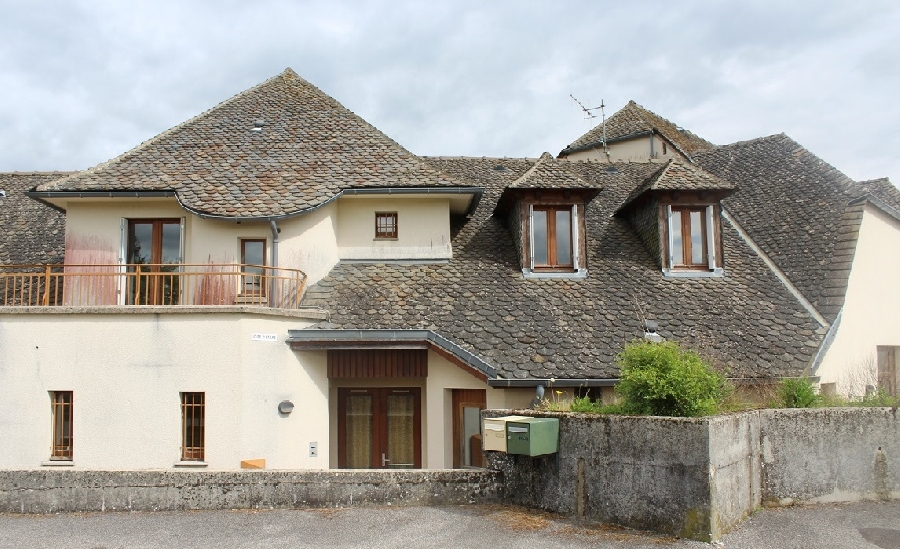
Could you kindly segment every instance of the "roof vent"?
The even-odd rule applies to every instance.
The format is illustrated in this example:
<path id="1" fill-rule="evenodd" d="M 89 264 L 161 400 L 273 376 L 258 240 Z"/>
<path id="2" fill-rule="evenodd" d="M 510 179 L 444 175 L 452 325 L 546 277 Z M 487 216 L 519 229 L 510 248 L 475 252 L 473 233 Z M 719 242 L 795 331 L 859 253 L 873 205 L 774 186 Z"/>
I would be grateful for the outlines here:
<path id="1" fill-rule="evenodd" d="M 262 131 L 262 128 L 264 124 L 264 120 L 262 119 L 256 119 L 254 122 L 254 126 L 251 130 L 251 131 L 258 132 Z"/>
<path id="2" fill-rule="evenodd" d="M 496 171 L 508 171 L 508 170 L 505 166 L 498 164 L 499 165 L 496 165 L 492 168 Z"/>
<path id="3" fill-rule="evenodd" d="M 615 166 L 611 166 L 613 165 L 609 166 L 605 169 L 606 174 L 607 173 L 614 174 L 614 173 L 618 173 L 618 168 Z"/>
<path id="4" fill-rule="evenodd" d="M 7 195 L 6 191 L 2 190 L 0 190 L 0 198 L 5 198 Z"/>
<path id="5" fill-rule="evenodd" d="M 644 321 L 644 338 L 655 343 L 659 343 L 665 340 L 663 337 L 657 333 L 658 329 L 658 323 L 655 321 L 649 319 Z"/>

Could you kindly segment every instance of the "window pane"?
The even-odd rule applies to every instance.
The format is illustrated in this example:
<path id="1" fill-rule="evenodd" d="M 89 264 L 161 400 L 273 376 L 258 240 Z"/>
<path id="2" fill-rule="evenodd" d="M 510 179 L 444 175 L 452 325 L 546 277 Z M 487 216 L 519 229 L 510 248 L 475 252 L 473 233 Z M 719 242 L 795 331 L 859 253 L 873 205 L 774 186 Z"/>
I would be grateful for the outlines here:
<path id="1" fill-rule="evenodd" d="M 704 250 L 704 243 L 705 235 L 704 233 L 703 212 L 697 211 L 690 211 L 690 218 L 691 242 L 691 263 L 695 265 L 705 263 Z"/>
<path id="2" fill-rule="evenodd" d="M 363 395 L 351 395 L 347 396 L 346 413 L 346 438 L 344 442 L 346 449 L 346 468 L 369 468 L 373 466 L 371 458 L 372 454 L 373 400 L 371 395 L 365 394 Z"/>
<path id="3" fill-rule="evenodd" d="M 164 223 L 162 226 L 162 244 L 161 263 L 179 263 L 180 259 L 180 253 L 181 231 L 180 223 Z"/>
<path id="4" fill-rule="evenodd" d="M 535 265 L 548 265 L 548 258 L 547 219 L 547 211 L 534 210 L 533 214 L 532 227 L 532 234 L 534 253 L 534 261 Z"/>
<path id="5" fill-rule="evenodd" d="M 389 468 L 413 468 L 415 464 L 415 438 L 414 434 L 415 400 L 413 394 L 393 394 L 387 396 L 387 456 Z"/>
<path id="6" fill-rule="evenodd" d="M 557 265 L 572 265 L 572 248 L 571 225 L 571 211 L 567 210 L 558 210 L 555 212 L 556 224 L 556 251 L 557 255 L 556 262 Z"/>
<path id="7" fill-rule="evenodd" d="M 682 225 L 681 220 L 681 211 L 672 211 L 672 220 L 670 226 L 673 238 L 673 247 L 672 252 L 673 262 L 676 266 L 684 263 L 684 255 L 681 229 Z"/>

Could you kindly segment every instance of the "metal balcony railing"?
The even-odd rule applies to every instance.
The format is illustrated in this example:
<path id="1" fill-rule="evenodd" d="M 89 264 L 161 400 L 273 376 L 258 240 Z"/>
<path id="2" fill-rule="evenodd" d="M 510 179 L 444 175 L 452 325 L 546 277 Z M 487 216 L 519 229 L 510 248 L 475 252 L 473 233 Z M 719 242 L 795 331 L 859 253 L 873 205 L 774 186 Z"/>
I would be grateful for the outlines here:
<path id="1" fill-rule="evenodd" d="M 161 306 L 188 305 L 192 306 L 245 304 L 266 307 L 294 309 L 299 307 L 305 288 L 306 274 L 300 270 L 240 264 L 49 264 L 45 265 L 0 265 L 0 306 L 70 306 L 75 307 L 119 305 L 124 306 L 154 305 Z"/>

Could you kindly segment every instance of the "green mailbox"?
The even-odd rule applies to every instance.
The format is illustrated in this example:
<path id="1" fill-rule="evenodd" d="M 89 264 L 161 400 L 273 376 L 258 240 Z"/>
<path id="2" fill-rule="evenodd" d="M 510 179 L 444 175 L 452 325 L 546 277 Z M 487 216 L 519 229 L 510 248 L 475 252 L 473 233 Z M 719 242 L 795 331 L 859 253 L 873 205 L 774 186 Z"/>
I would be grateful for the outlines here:
<path id="1" fill-rule="evenodd" d="M 525 418 L 506 422 L 507 438 L 507 453 L 533 456 L 539 456 L 558 452 L 559 419 L 555 418 Z"/>

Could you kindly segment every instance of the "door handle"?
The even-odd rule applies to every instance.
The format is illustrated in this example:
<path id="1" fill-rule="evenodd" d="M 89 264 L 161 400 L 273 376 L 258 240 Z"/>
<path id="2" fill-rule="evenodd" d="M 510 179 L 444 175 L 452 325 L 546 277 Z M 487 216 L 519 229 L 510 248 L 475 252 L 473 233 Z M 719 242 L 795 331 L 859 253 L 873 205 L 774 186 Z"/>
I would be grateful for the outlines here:
<path id="1" fill-rule="evenodd" d="M 385 468 L 390 461 L 390 460 L 386 458 L 386 454 L 384 453 L 382 453 L 382 467 Z"/>

